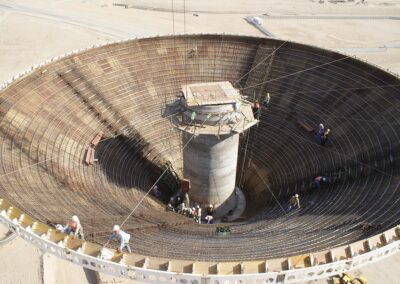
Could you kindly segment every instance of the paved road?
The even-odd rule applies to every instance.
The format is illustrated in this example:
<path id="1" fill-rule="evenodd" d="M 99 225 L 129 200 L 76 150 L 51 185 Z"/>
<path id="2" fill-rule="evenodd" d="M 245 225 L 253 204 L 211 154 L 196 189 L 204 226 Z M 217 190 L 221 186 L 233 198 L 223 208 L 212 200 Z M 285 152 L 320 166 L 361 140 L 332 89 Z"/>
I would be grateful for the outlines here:
<path id="1" fill-rule="evenodd" d="M 320 20 L 400 20 L 400 16 L 372 16 L 374 15 L 368 16 L 358 16 L 336 15 L 331 15 L 333 16 L 327 15 L 271 15 L 263 14 L 260 18 L 271 20 L 269 19 L 285 19 L 294 20 L 298 19 L 303 20 L 301 19 Z"/>
<path id="2" fill-rule="evenodd" d="M 88 29 L 100 34 L 106 35 L 116 39 L 128 38 L 131 34 L 127 28 L 119 28 L 110 21 L 100 21 L 89 16 L 85 19 L 80 15 L 69 11 L 63 10 L 54 9 L 52 6 L 51 9 L 46 9 L 42 7 L 38 6 L 34 6 L 24 5 L 13 3 L 6 1 L 0 1 L 0 10 L 12 12 L 30 16 L 64 23 Z"/>

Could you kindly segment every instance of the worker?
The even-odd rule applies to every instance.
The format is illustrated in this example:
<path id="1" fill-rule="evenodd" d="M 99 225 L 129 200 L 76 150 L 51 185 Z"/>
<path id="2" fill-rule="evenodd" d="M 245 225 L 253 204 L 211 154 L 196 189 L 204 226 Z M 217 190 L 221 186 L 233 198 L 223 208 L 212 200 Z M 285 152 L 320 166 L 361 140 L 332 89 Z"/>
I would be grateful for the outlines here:
<path id="1" fill-rule="evenodd" d="M 259 100 L 255 101 L 255 102 L 252 109 L 253 111 L 253 115 L 258 118 L 260 116 L 261 112 L 261 107 L 259 102 L 257 101 Z"/>
<path id="2" fill-rule="evenodd" d="M 181 201 L 176 208 L 176 212 L 180 214 L 184 214 L 185 210 L 185 203 Z"/>
<path id="3" fill-rule="evenodd" d="M 175 212 L 175 198 L 173 197 L 171 197 L 168 204 L 167 203 L 166 211 L 170 211 Z"/>
<path id="4" fill-rule="evenodd" d="M 207 208 L 207 215 L 209 215 L 213 216 L 215 214 L 215 210 L 213 205 L 211 204 L 209 204 Z"/>
<path id="5" fill-rule="evenodd" d="M 325 131 L 324 125 L 321 123 L 319 126 L 319 127 L 318 133 L 321 137 Z"/>
<path id="6" fill-rule="evenodd" d="M 184 199 L 185 207 L 190 208 L 190 201 L 189 196 L 187 192 L 185 192 L 184 195 Z"/>
<path id="7" fill-rule="evenodd" d="M 166 208 L 166 211 L 170 211 L 174 212 L 174 208 L 171 202 L 169 202 Z"/>
<path id="8" fill-rule="evenodd" d="M 330 134 L 330 131 L 332 130 L 328 129 L 327 129 L 321 137 L 321 145 L 324 146 L 325 146 L 326 141 L 327 141 Z"/>
<path id="9" fill-rule="evenodd" d="M 179 192 L 177 196 L 175 198 L 175 207 L 179 206 L 182 202 L 183 204 L 183 198 L 181 197 L 183 197 L 181 192 Z"/>
<path id="10" fill-rule="evenodd" d="M 300 195 L 296 194 L 290 198 L 289 208 L 288 209 L 289 211 L 296 207 L 299 209 L 300 209 L 300 203 L 299 196 Z"/>
<path id="11" fill-rule="evenodd" d="M 119 225 L 114 225 L 112 234 L 109 238 L 109 240 L 117 239 L 119 243 L 119 247 L 117 248 L 117 252 L 120 253 L 121 253 L 123 249 L 126 249 L 130 254 L 131 252 L 131 250 L 129 245 L 130 235 L 122 230 L 121 230 Z"/>
<path id="12" fill-rule="evenodd" d="M 213 224 L 214 217 L 211 215 L 207 215 L 205 218 L 205 219 L 207 222 L 207 224 Z"/>
<path id="13" fill-rule="evenodd" d="M 197 223 L 201 224 L 201 209 L 199 205 L 197 205 L 196 208 L 196 216 L 195 218 L 197 219 L 195 219 Z"/>
<path id="14" fill-rule="evenodd" d="M 191 215 L 194 221 L 197 222 L 197 214 L 196 209 L 197 208 L 193 207 L 191 209 Z"/>
<path id="15" fill-rule="evenodd" d="M 63 229 L 65 234 L 70 235 L 74 238 L 84 239 L 83 229 L 80 223 L 80 222 L 79 218 L 75 215 L 69 220 L 68 220 L 66 225 Z"/>
<path id="16" fill-rule="evenodd" d="M 183 213 L 182 214 L 188 217 L 194 216 L 193 215 L 192 210 L 193 209 L 189 207 L 185 207 L 183 210 Z"/>
<path id="17" fill-rule="evenodd" d="M 160 198 L 162 197 L 162 193 L 157 185 L 155 185 L 152 191 L 152 193 L 155 197 Z"/>
<path id="18" fill-rule="evenodd" d="M 268 105 L 270 101 L 270 95 L 271 94 L 267 93 L 262 103 L 263 107 L 268 107 Z"/>
<path id="19" fill-rule="evenodd" d="M 56 230 L 63 232 L 64 231 L 64 227 L 60 224 L 58 224 L 55 226 Z"/>
<path id="20" fill-rule="evenodd" d="M 324 134 L 325 128 L 323 124 L 322 123 L 319 125 L 319 129 L 318 131 L 315 135 L 316 139 L 318 142 L 319 143 L 321 144 L 322 142 L 322 137 Z"/>
<path id="21" fill-rule="evenodd" d="M 324 184 L 329 182 L 329 178 L 324 176 L 316 176 L 318 177 L 314 178 L 314 185 L 316 189 L 321 189 L 321 188 Z"/>

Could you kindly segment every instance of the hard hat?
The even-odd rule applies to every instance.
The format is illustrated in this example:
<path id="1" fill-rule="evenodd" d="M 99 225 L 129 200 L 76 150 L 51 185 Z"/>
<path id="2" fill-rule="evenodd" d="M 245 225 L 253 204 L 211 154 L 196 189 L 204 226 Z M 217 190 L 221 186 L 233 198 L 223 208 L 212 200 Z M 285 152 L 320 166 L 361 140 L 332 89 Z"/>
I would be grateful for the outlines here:
<path id="1" fill-rule="evenodd" d="M 198 206 L 197 204 L 196 208 L 200 208 L 199 204 Z"/>
<path id="2" fill-rule="evenodd" d="M 295 193 L 295 197 L 298 197 L 300 195 L 296 194 Z"/>
<path id="3" fill-rule="evenodd" d="M 118 225 L 114 225 L 113 228 L 114 233 L 115 231 L 119 231 L 120 230 L 120 226 Z"/>
<path id="4" fill-rule="evenodd" d="M 73 218 L 71 218 L 73 222 L 78 223 L 80 223 L 79 218 L 75 215 L 73 216 L 71 217 Z"/>
<path id="5" fill-rule="evenodd" d="M 213 208 L 213 205 L 211 204 L 208 205 L 210 206 L 208 207 Z"/>
<path id="6" fill-rule="evenodd" d="M 332 130 L 329 129 L 327 129 L 327 133 L 328 133 Z"/>
<path id="7" fill-rule="evenodd" d="M 322 127 L 323 129 L 324 125 L 322 123 L 319 125 L 321 129 Z"/>

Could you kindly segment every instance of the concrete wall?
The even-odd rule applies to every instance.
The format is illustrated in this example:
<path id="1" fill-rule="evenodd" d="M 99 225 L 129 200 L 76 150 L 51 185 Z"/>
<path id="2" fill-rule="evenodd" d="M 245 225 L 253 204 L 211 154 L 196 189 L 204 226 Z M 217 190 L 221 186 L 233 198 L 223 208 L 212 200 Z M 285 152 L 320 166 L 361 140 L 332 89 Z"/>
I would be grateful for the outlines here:
<path id="1" fill-rule="evenodd" d="M 184 176 L 191 180 L 192 188 L 189 194 L 191 199 L 203 204 L 214 204 L 217 206 L 224 203 L 233 193 L 235 186 L 236 171 L 238 152 L 239 135 L 222 136 L 218 137 L 214 135 L 200 135 L 192 139 L 183 152 L 184 162 Z M 192 134 L 184 132 L 183 137 L 184 145 L 192 136 Z"/>

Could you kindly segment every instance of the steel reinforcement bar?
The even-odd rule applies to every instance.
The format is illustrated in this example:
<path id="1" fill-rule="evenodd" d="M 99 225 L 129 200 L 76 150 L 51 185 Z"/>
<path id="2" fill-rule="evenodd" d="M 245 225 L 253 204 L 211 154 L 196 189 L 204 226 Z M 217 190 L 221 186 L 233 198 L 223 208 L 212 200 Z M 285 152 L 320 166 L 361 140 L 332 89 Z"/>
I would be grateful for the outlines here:
<path id="1" fill-rule="evenodd" d="M 193 284 L 242 283 L 295 283 L 323 278 L 359 268 L 387 257 L 400 251 L 400 227 L 398 226 L 373 237 L 349 245 L 335 248 L 327 252 L 315 253 L 304 256 L 295 256 L 284 259 L 276 259 L 265 261 L 265 273 L 245 273 L 245 266 L 260 266 L 260 261 L 230 262 L 224 263 L 192 262 L 191 267 L 191 273 L 184 273 L 178 268 L 184 265 L 188 267 L 187 262 L 183 263 L 179 260 L 170 260 L 165 263 L 164 270 L 149 269 L 149 263 L 158 263 L 165 261 L 154 258 L 150 258 L 133 254 L 125 255 L 113 251 L 114 255 L 109 260 L 101 259 L 102 246 L 72 238 L 44 224 L 25 214 L 4 200 L 0 198 L 0 222 L 21 238 L 39 248 L 43 251 L 86 268 L 119 277 L 137 280 L 150 283 L 189 283 Z M 274 272 L 268 271 L 268 264 L 272 262 L 286 263 L 288 269 Z M 215 267 L 214 274 L 196 273 L 196 266 L 205 266 L 209 268 Z M 316 261 L 321 253 L 329 253 L 332 262 L 320 264 Z M 299 260 L 309 265 L 303 268 L 296 268 L 295 262 L 299 264 Z M 131 261 L 134 259 L 139 260 L 143 258 L 143 261 Z M 232 268 L 227 270 L 227 266 Z M 230 275 L 226 271 L 231 271 Z M 238 274 L 233 274 L 236 270 Z"/>

